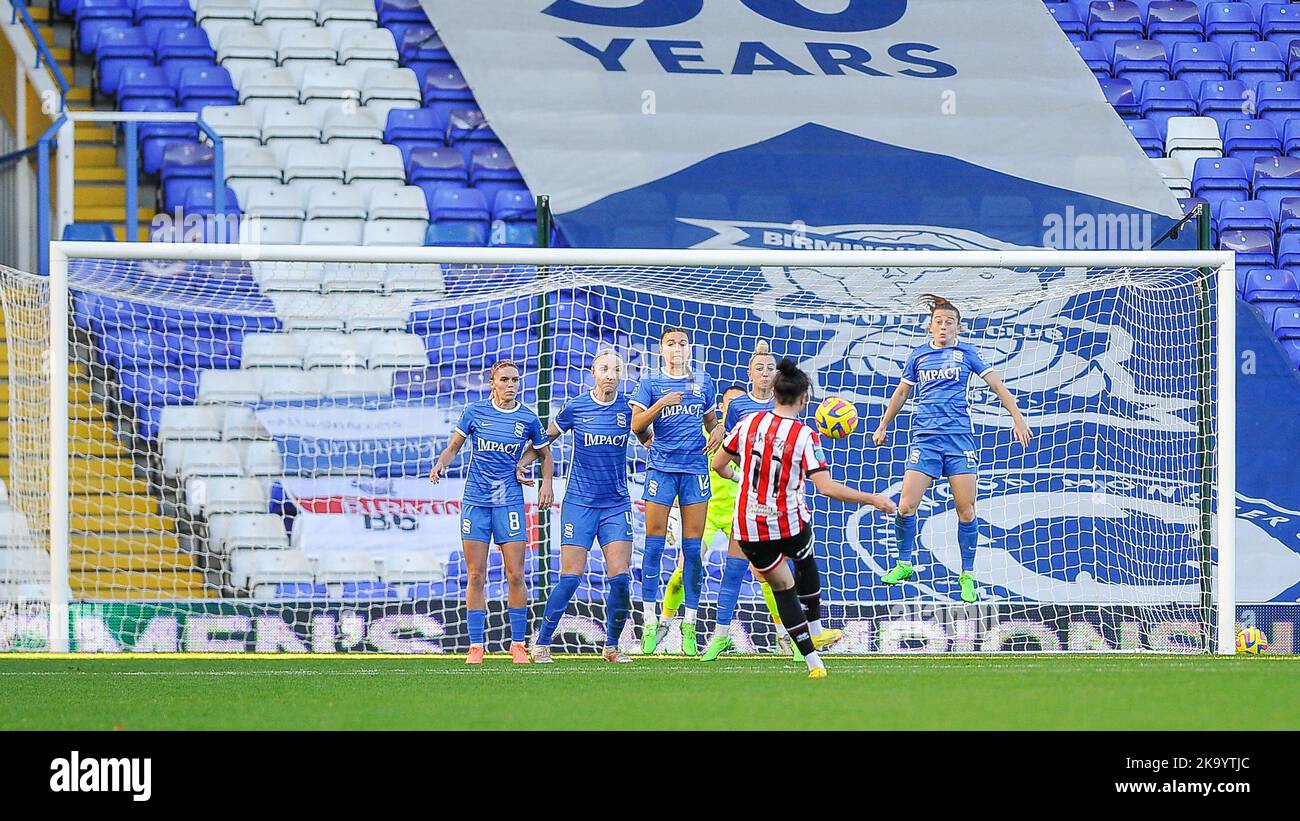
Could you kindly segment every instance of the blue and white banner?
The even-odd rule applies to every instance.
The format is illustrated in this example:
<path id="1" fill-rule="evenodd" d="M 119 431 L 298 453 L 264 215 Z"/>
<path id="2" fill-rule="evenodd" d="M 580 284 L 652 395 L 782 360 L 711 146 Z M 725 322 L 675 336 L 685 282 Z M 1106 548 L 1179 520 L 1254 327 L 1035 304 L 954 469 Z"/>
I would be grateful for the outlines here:
<path id="1" fill-rule="evenodd" d="M 458 410 L 383 400 L 379 401 L 302 402 L 264 405 L 256 409 L 257 418 L 279 446 L 286 475 L 314 475 L 331 473 L 372 474 L 379 477 L 417 475 L 430 469 L 438 451 L 451 435 Z"/>
<path id="2" fill-rule="evenodd" d="M 496 132 L 511 150 L 532 192 L 548 194 L 567 240 L 577 247 L 871 247 L 976 248 L 1015 245 L 1117 249 L 1151 244 L 1182 211 L 1040 0 L 497 0 L 488 4 L 424 0 L 426 8 Z"/>

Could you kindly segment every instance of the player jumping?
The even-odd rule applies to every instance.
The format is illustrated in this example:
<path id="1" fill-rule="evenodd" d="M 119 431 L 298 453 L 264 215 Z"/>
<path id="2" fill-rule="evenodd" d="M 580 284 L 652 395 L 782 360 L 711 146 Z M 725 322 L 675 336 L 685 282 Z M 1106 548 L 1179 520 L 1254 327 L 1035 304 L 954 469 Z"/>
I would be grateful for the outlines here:
<path id="1" fill-rule="evenodd" d="M 574 450 L 561 511 L 561 574 L 546 603 L 542 625 L 532 657 L 535 663 L 552 663 L 551 648 L 554 634 L 585 572 L 588 552 L 598 539 L 605 558 L 608 579 L 605 602 L 607 639 L 601 656 L 612 664 L 632 661 L 617 645 L 630 609 L 630 560 L 632 549 L 632 512 L 627 486 L 627 447 L 632 413 L 627 400 L 619 391 L 623 378 L 623 361 L 616 352 L 608 351 L 597 354 L 592 367 L 596 388 L 567 404 L 547 428 L 550 443 L 570 430 L 574 432 Z M 520 482 L 531 485 L 524 471 L 537 457 L 537 452 L 530 448 L 519 462 Z"/>
<path id="2" fill-rule="evenodd" d="M 958 517 L 958 538 L 962 569 L 959 579 L 961 601 L 973 603 L 977 598 L 973 574 L 978 534 L 975 507 L 977 487 L 975 444 L 967 397 L 967 385 L 971 372 L 985 380 L 1012 418 L 1014 439 L 1026 449 L 1033 436 L 1016 402 L 998 375 L 984 362 L 974 347 L 957 339 L 961 326 L 961 312 L 947 299 L 927 293 L 923 297 L 930 312 L 929 332 L 931 340 L 913 350 L 906 361 L 904 373 L 872 438 L 876 446 L 885 444 L 888 425 L 898 414 L 914 386 L 917 390 L 917 403 L 902 490 L 895 523 L 899 547 L 898 563 L 881 579 L 890 586 L 912 579 L 915 573 L 912 563 L 917 531 L 916 510 L 934 478 L 947 477 Z"/>
<path id="3" fill-rule="evenodd" d="M 465 409 L 447 445 L 432 467 L 429 480 L 435 485 L 466 441 L 472 439 L 473 447 L 462 503 L 462 543 L 467 565 L 467 617 L 470 642 L 467 664 L 483 663 L 487 612 L 484 591 L 490 541 L 495 541 L 503 555 L 507 580 L 512 662 L 519 664 L 529 664 L 527 649 L 527 594 L 524 571 L 526 521 L 523 491 L 517 477 L 516 464 L 529 444 L 540 452 L 543 462 L 538 504 L 541 509 L 549 508 L 553 500 L 551 479 L 554 465 L 549 443 L 536 414 L 516 400 L 521 380 L 519 368 L 507 359 L 494 364 L 490 372 L 491 398 L 474 402 Z"/>
<path id="4" fill-rule="evenodd" d="M 660 337 L 662 371 L 643 375 L 635 394 L 629 401 L 633 411 L 632 430 L 639 435 L 654 429 L 645 481 L 646 534 L 642 570 L 642 593 L 644 613 L 642 652 L 649 656 L 666 633 L 667 619 L 661 623 L 658 613 L 660 570 L 669 513 L 675 501 L 679 503 L 682 522 L 682 551 L 684 563 L 685 605 L 682 627 L 682 650 L 691 657 L 698 653 L 695 623 L 703 581 L 701 546 L 711 488 L 706 454 L 716 451 L 725 432 L 717 417 L 715 388 L 709 375 L 691 371 L 690 339 L 685 329 L 666 328 Z"/>
<path id="5" fill-rule="evenodd" d="M 896 505 L 886 497 L 854 490 L 831 478 L 816 431 L 799 421 L 808 405 L 811 381 L 788 357 L 778 362 L 774 390 L 776 401 L 775 409 L 750 415 L 728 434 L 723 450 L 714 455 L 711 466 L 725 476 L 738 474 L 739 496 L 732 531 L 749 562 L 768 579 L 788 634 L 804 656 L 811 678 L 824 678 L 827 672 L 815 648 L 813 636 L 820 633 L 820 578 L 812 543 L 811 513 L 804 497 L 804 482 L 811 480 L 818 491 L 831 498 L 892 513 Z M 793 559 L 796 568 L 792 575 L 787 559 Z"/>

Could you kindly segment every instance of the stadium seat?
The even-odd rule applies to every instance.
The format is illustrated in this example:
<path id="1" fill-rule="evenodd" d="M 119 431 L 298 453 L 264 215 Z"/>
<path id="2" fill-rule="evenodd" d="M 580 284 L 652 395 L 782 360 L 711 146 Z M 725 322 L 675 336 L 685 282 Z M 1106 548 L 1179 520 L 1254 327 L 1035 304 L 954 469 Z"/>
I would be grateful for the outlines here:
<path id="1" fill-rule="evenodd" d="M 1195 162 L 1192 182 L 1193 192 L 1196 196 L 1205 198 L 1215 208 L 1220 200 L 1248 200 L 1249 186 L 1245 166 L 1238 160 L 1230 158 L 1202 158 Z"/>
<path id="2" fill-rule="evenodd" d="M 1224 135 L 1223 146 L 1226 155 L 1241 160 L 1245 166 L 1253 168 L 1254 161 L 1259 158 L 1275 156 L 1282 153 L 1282 142 L 1273 123 L 1266 120 L 1238 119 L 1228 121 L 1224 126 Z"/>
<path id="3" fill-rule="evenodd" d="M 1259 42 L 1239 42 L 1232 45 L 1230 55 L 1230 71 L 1232 77 L 1252 86 L 1260 82 L 1279 82 L 1287 79 L 1287 69 L 1282 53 L 1276 44 L 1265 41 Z"/>
<path id="4" fill-rule="evenodd" d="M 290 186 L 281 184 L 262 184 L 249 187 L 244 211 L 251 217 L 256 217 L 263 221 L 290 220 L 302 220 L 306 218 L 304 204 L 303 192 Z"/>
<path id="5" fill-rule="evenodd" d="M 476 149 L 472 152 L 469 173 L 471 187 L 483 192 L 487 202 L 494 202 L 498 191 L 524 188 L 523 178 L 509 153 L 504 148 L 486 147 Z"/>
<path id="6" fill-rule="evenodd" d="M 153 66 L 130 66 L 122 68 L 119 74 L 117 97 L 119 105 L 123 110 L 141 110 L 139 103 L 157 100 L 167 104 L 175 104 L 175 92 L 163 69 Z"/>
<path id="7" fill-rule="evenodd" d="M 272 68 L 276 66 L 277 52 L 275 44 L 261 26 L 235 23 L 221 28 L 220 34 L 214 35 L 211 29 L 205 26 L 210 38 L 216 37 L 217 49 L 217 63 L 227 69 L 237 86 L 240 84 L 243 72 L 251 68 Z"/>
<path id="8" fill-rule="evenodd" d="M 1124 120 L 1126 126 L 1138 144 L 1149 157 L 1156 158 L 1164 157 L 1164 142 L 1157 127 L 1149 121 L 1144 119 Z"/>
<path id="9" fill-rule="evenodd" d="M 281 517 L 265 512 L 259 513 L 213 514 L 207 518 L 207 544 L 209 551 L 217 555 L 225 555 L 234 550 L 258 548 L 272 550 L 286 550 L 290 546 Z"/>
<path id="10" fill-rule="evenodd" d="M 256 513 L 265 512 L 267 505 L 266 494 L 260 481 L 254 478 L 200 478 L 190 478 L 185 484 L 185 494 L 186 506 L 191 516 L 197 518 L 217 514 Z"/>
<path id="11" fill-rule="evenodd" d="M 1064 33 L 1072 40 L 1082 41 L 1086 39 L 1087 33 L 1086 25 L 1073 6 L 1068 3 L 1056 2 L 1046 3 L 1046 9 L 1053 17 Z"/>
<path id="12" fill-rule="evenodd" d="M 255 333 L 244 336 L 242 359 L 242 367 L 246 369 L 265 368 L 301 368 L 303 364 L 303 338 L 295 334 L 283 333 Z"/>
<path id="13" fill-rule="evenodd" d="M 160 171 L 164 206 L 170 211 L 182 204 L 187 190 L 194 185 L 207 186 L 212 185 L 214 154 L 213 147 L 196 143 L 177 143 L 169 145 L 165 149 Z"/>
<path id="14" fill-rule="evenodd" d="M 386 122 L 389 111 L 396 109 L 419 109 L 421 102 L 419 86 L 415 73 L 410 68 L 375 68 L 365 72 L 361 89 L 361 103 L 372 109 L 381 122 Z"/>
<path id="15" fill-rule="evenodd" d="M 153 45 L 158 65 L 166 71 L 175 71 L 187 67 L 199 67 L 216 64 L 216 54 L 211 45 L 207 35 L 201 28 L 191 27 L 165 28 L 159 32 L 157 41 Z"/>
<path id="16" fill-rule="evenodd" d="M 430 550 L 413 551 L 389 552 L 385 554 L 380 565 L 380 579 L 385 582 L 407 584 L 411 583 L 440 581 L 446 577 L 445 561 Z"/>
<path id="17" fill-rule="evenodd" d="M 263 185 L 279 185 L 282 181 L 282 173 L 277 160 L 272 150 L 261 145 L 251 148 L 244 148 L 227 151 L 225 165 L 226 180 L 229 187 L 236 192 L 237 196 L 245 211 L 248 211 L 249 196 L 252 188 Z"/>
<path id="18" fill-rule="evenodd" d="M 401 153 L 409 174 L 411 150 L 418 146 L 434 148 L 443 145 L 446 126 L 433 109 L 425 108 L 397 108 L 389 110 L 384 131 L 384 141 L 398 147 Z"/>
<path id="19" fill-rule="evenodd" d="M 256 0 L 255 9 L 255 21 L 258 26 L 264 29 L 273 43 L 277 43 L 284 32 L 305 28 L 316 28 L 316 0 Z"/>
<path id="20" fill-rule="evenodd" d="M 215 203 L 215 192 L 212 186 L 204 188 L 195 186 L 187 190 L 183 206 L 186 214 L 205 216 L 216 216 Z M 238 199 L 233 190 L 227 187 L 226 192 L 224 214 L 238 217 L 243 215 L 239 207 Z"/>
<path id="21" fill-rule="evenodd" d="M 1286 81 L 1274 83 L 1260 83 L 1257 90 L 1257 114 L 1260 119 L 1271 120 L 1275 126 L 1281 126 L 1284 121 L 1300 115 L 1300 81 Z"/>
<path id="22" fill-rule="evenodd" d="M 230 406 L 222 408 L 225 414 L 222 430 L 222 440 L 229 442 L 238 442 L 252 440 L 263 440 L 268 439 L 269 435 L 259 420 L 253 409 L 245 406 Z M 255 375 L 244 372 L 238 372 L 255 379 L 260 378 Z"/>
<path id="23" fill-rule="evenodd" d="M 1260 26 L 1263 39 L 1275 45 L 1284 52 L 1288 51 L 1293 41 L 1300 38 L 1300 14 L 1297 9 L 1286 3 L 1275 2 L 1264 5 L 1260 12 Z"/>
<path id="24" fill-rule="evenodd" d="M 304 195 L 309 188 L 323 181 L 343 182 L 344 172 L 336 157 L 336 151 L 325 145 L 294 144 L 284 156 L 284 182 Z"/>
<path id="25" fill-rule="evenodd" d="M 468 109 L 453 109 L 448 116 L 448 122 L 447 143 L 452 144 L 459 144 L 469 142 L 497 141 L 497 136 L 488 123 L 482 112 L 476 108 Z"/>
<path id="26" fill-rule="evenodd" d="M 525 189 L 506 189 L 496 192 L 492 206 L 492 219 L 510 222 L 520 222 L 532 224 L 536 222 L 536 199 Z"/>
<path id="27" fill-rule="evenodd" d="M 374 28 L 378 23 L 377 10 L 371 0 L 321 0 L 317 12 L 317 23 L 333 35 L 338 35 L 347 30 Z"/>
<path id="28" fill-rule="evenodd" d="M 1217 122 L 1222 133 L 1227 122 L 1238 119 L 1254 119 L 1254 90 L 1246 88 L 1245 84 L 1235 80 L 1216 81 L 1208 80 L 1200 84 L 1198 109 L 1199 115 L 1211 117 Z"/>
<path id="29" fill-rule="evenodd" d="M 221 36 L 227 27 L 238 26 L 251 26 L 254 21 L 254 13 L 253 0 L 196 0 L 195 11 L 196 21 L 206 33 L 212 44 L 219 45 Z"/>
<path id="30" fill-rule="evenodd" d="M 1224 50 L 1215 43 L 1178 43 L 1173 46 L 1171 62 L 1173 79 L 1185 81 L 1191 88 L 1208 81 L 1225 81 L 1229 79 L 1229 69 Z"/>
<path id="31" fill-rule="evenodd" d="M 95 222 L 86 222 L 78 223 L 74 222 L 69 224 L 65 227 L 61 238 L 66 241 L 105 241 L 110 242 L 115 240 L 111 223 Z"/>
<path id="32" fill-rule="evenodd" d="M 438 111 L 440 116 L 445 120 L 453 110 L 476 107 L 475 99 L 461 72 L 452 65 L 441 64 L 431 68 L 424 74 L 421 87 L 424 104 Z"/>
<path id="33" fill-rule="evenodd" d="M 1300 307 L 1288 307 L 1284 306 L 1273 313 L 1272 328 L 1275 335 L 1279 340 L 1300 340 Z"/>
<path id="34" fill-rule="evenodd" d="M 132 7 L 124 0 L 79 0 L 76 21 L 76 44 L 80 52 L 87 54 L 94 54 L 101 32 L 110 28 L 129 28 L 133 20 Z"/>
<path id="35" fill-rule="evenodd" d="M 1279 205 L 1278 222 L 1279 235 L 1300 231 L 1300 197 L 1282 198 Z"/>
<path id="36" fill-rule="evenodd" d="M 249 107 L 237 106 L 207 106 L 202 109 L 200 114 L 206 124 L 222 138 L 223 146 L 228 165 L 229 159 L 233 153 L 260 146 L 260 125 L 256 113 Z"/>
<path id="37" fill-rule="evenodd" d="M 238 589 L 251 591 L 256 598 L 270 594 L 265 588 L 279 583 L 311 583 L 314 578 L 314 565 L 300 550 L 288 549 L 236 549 L 229 551 L 229 569 L 231 584 Z"/>
<path id="38" fill-rule="evenodd" d="M 237 447 L 231 443 L 203 441 L 173 442 L 174 448 L 180 449 L 180 456 L 176 463 L 176 476 L 184 484 L 194 478 L 241 478 L 242 468 Z"/>
<path id="39" fill-rule="evenodd" d="M 1170 61 L 1163 44 L 1156 41 L 1137 39 L 1117 41 L 1114 46 L 1113 65 L 1113 76 L 1128 80 L 1136 87 L 1149 80 L 1166 81 L 1170 79 Z"/>
<path id="40" fill-rule="evenodd" d="M 1220 45 L 1226 50 L 1234 43 L 1255 41 L 1259 40 L 1260 31 L 1252 9 L 1247 4 L 1236 2 L 1213 2 L 1205 5 L 1203 17 L 1206 39 Z"/>
<path id="41" fill-rule="evenodd" d="M 340 399 L 362 397 L 386 396 L 391 394 L 392 370 L 356 370 L 338 369 L 327 372 L 326 397 L 333 399 Z"/>
<path id="42" fill-rule="evenodd" d="M 1275 261 L 1274 251 L 1270 233 L 1263 231 L 1241 231 L 1235 230 L 1222 233 L 1219 238 L 1219 250 L 1231 250 L 1237 254 L 1237 265 L 1244 268 L 1255 267 L 1272 267 Z"/>
<path id="43" fill-rule="evenodd" d="M 394 146 L 380 144 L 375 146 L 358 145 L 353 147 L 348 156 L 344 178 L 349 185 L 358 188 L 368 197 L 375 189 L 402 187 L 407 183 L 400 150 Z"/>
<path id="44" fill-rule="evenodd" d="M 1248 272 L 1243 297 L 1252 304 L 1265 303 L 1300 303 L 1300 286 L 1292 270 L 1274 269 L 1253 269 Z M 1300 264 L 1300 235 L 1292 234 L 1287 245 L 1296 247 L 1295 256 Z M 1279 247 L 1279 258 L 1283 248 Z"/>
<path id="45" fill-rule="evenodd" d="M 1178 79 L 1166 82 L 1150 81 L 1143 84 L 1140 91 L 1140 109 L 1142 117 L 1152 121 L 1162 133 L 1166 133 L 1168 120 L 1173 117 L 1182 116 L 1192 116 L 1196 114 L 1197 105 L 1187 85 Z"/>
<path id="46" fill-rule="evenodd" d="M 239 99 L 228 71 L 221 66 L 186 66 L 181 68 L 177 88 L 177 101 L 183 110 L 198 112 L 208 106 L 233 106 Z"/>
<path id="47" fill-rule="evenodd" d="M 427 221 L 429 217 L 427 202 L 422 191 L 416 186 L 404 186 L 400 188 L 380 188 L 372 191 L 368 200 L 367 220 L 402 220 Z"/>
<path id="48" fill-rule="evenodd" d="M 386 266 L 384 289 L 385 294 L 394 294 L 415 292 L 430 293 L 442 293 L 444 290 L 440 266 L 409 263 Z"/>
<path id="49" fill-rule="evenodd" d="M 1080 57 L 1098 79 L 1109 78 L 1111 74 L 1111 68 L 1110 59 L 1105 53 L 1100 44 L 1089 41 L 1082 41 L 1073 44 Z"/>
<path id="50" fill-rule="evenodd" d="M 1237 201 L 1233 200 L 1226 200 L 1218 202 L 1218 209 L 1214 216 L 1216 230 L 1220 232 L 1238 230 L 1267 231 L 1275 240 L 1277 232 L 1276 218 L 1266 203 L 1256 200 Z"/>
<path id="51" fill-rule="evenodd" d="M 261 400 L 260 383 L 257 373 L 240 370 L 205 370 L 200 373 L 197 393 L 195 401 L 200 404 L 256 403 Z"/>
<path id="52" fill-rule="evenodd" d="M 347 582 L 378 580 L 378 572 L 374 558 L 364 550 L 332 550 L 321 553 L 317 562 L 316 580 L 327 584 Z"/>
<path id="53" fill-rule="evenodd" d="M 325 183 L 312 187 L 307 191 L 306 208 L 306 216 L 307 220 L 326 219 L 365 219 L 367 215 L 366 201 L 363 192 L 351 186 L 338 183 Z"/>
<path id="54" fill-rule="evenodd" d="M 114 27 L 101 28 L 96 44 L 95 85 L 100 92 L 111 95 L 116 94 L 122 70 L 129 67 L 143 68 L 153 66 L 154 50 L 146 40 L 142 29 L 135 27 Z"/>
<path id="55" fill-rule="evenodd" d="M 337 51 L 330 31 L 323 28 L 312 27 L 310 28 L 294 28 L 286 30 L 281 33 L 277 42 L 277 60 L 280 66 L 285 68 L 297 64 L 302 64 L 308 69 L 321 66 L 334 66 L 337 62 Z"/>
<path id="56" fill-rule="evenodd" d="M 397 40 L 402 63 L 416 72 L 422 87 L 428 72 L 436 70 L 455 68 L 454 62 L 440 37 L 429 26 L 414 26 L 405 29 Z"/>
<path id="57" fill-rule="evenodd" d="M 377 0 L 379 24 L 392 32 L 395 38 L 400 41 L 407 30 L 413 28 L 426 28 L 430 26 L 430 22 L 419 0 Z"/>
<path id="58" fill-rule="evenodd" d="M 430 199 L 437 185 L 450 184 L 455 187 L 465 187 L 468 183 L 468 168 L 463 154 L 455 148 L 435 146 L 416 146 L 411 148 L 406 165 L 407 177 L 411 184 L 420 185 Z"/>
<path id="59" fill-rule="evenodd" d="M 1203 40 L 1203 27 L 1198 6 L 1192 2 L 1183 2 L 1176 0 L 1161 0 L 1148 5 L 1145 30 L 1148 38 L 1163 43 L 1170 52 L 1177 43 L 1195 43 Z"/>
<path id="60" fill-rule="evenodd" d="M 372 29 L 350 29 L 343 32 L 339 42 L 339 64 L 361 67 L 369 67 L 398 68 L 399 60 L 393 33 L 382 27 Z"/>
<path id="61" fill-rule="evenodd" d="M 1275 212 L 1279 210 L 1280 202 L 1283 198 L 1300 196 L 1300 158 L 1282 156 L 1257 159 L 1253 167 L 1252 180 L 1252 190 L 1255 199 L 1263 200 Z"/>
<path id="62" fill-rule="evenodd" d="M 335 219 L 309 220 L 303 224 L 301 239 L 303 245 L 329 245 L 350 246 L 361 245 L 364 235 L 365 220 Z"/>
<path id="63" fill-rule="evenodd" d="M 1105 78 L 1098 80 L 1107 101 L 1121 117 L 1127 120 L 1140 118 L 1140 114 L 1135 93 L 1132 84 L 1126 80 Z"/>
<path id="64" fill-rule="evenodd" d="M 1089 39 L 1097 42 L 1110 54 L 1116 41 L 1126 39 L 1140 39 L 1142 35 L 1142 21 L 1140 12 L 1137 6 L 1127 0 L 1098 0 L 1090 4 L 1087 21 L 1088 35 Z"/>
<path id="65" fill-rule="evenodd" d="M 161 441 L 174 440 L 197 440 L 220 441 L 222 436 L 224 409 L 210 406 L 192 406 L 170 405 L 162 408 L 159 420 L 158 437 Z"/>
<path id="66" fill-rule="evenodd" d="M 263 401 L 304 401 L 319 397 L 325 390 L 325 377 L 324 373 L 284 369 L 267 369 L 258 372 Z"/>
<path id="67" fill-rule="evenodd" d="M 360 103 L 360 86 L 359 77 L 360 71 L 341 66 L 318 66 L 302 73 L 299 85 L 299 100 L 319 113 L 324 108 L 339 108 L 340 101 L 347 101 L 355 105 Z"/>
<path id="68" fill-rule="evenodd" d="M 383 142 L 383 132 L 376 112 L 369 108 L 362 108 L 351 111 L 341 106 L 326 107 L 322 129 L 322 140 L 336 150 L 336 155 L 342 162 L 350 154 L 352 147 L 359 145 L 377 146 Z"/>
<path id="69" fill-rule="evenodd" d="M 320 285 L 322 293 L 382 293 L 384 274 L 380 266 L 363 263 L 341 263 L 322 266 Z M 351 338 L 340 334 L 334 334 L 330 343 L 341 351 L 365 342 L 364 337 Z M 351 367 L 364 367 L 365 356 L 363 351 L 358 359 L 354 356 Z M 308 368 L 321 366 L 304 360 Z"/>
<path id="70" fill-rule="evenodd" d="M 1167 123 L 1166 155 L 1179 160 L 1191 176 L 1192 167 L 1196 159 L 1203 157 L 1221 157 L 1224 152 L 1217 125 L 1211 117 L 1201 117 L 1181 116 L 1170 118 Z"/>
<path id="71" fill-rule="evenodd" d="M 1295 80 L 1300 78 L 1300 43 L 1293 42 L 1287 53 L 1288 79 Z"/>

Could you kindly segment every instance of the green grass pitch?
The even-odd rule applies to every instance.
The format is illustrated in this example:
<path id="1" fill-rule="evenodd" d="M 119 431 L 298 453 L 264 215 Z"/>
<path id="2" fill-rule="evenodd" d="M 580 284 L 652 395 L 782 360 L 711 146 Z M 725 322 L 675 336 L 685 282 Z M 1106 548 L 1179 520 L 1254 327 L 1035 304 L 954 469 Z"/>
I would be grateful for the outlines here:
<path id="1" fill-rule="evenodd" d="M 0 656 L 0 730 L 26 729 L 756 729 L 1300 729 L 1300 657 L 1013 656 L 983 657 L 828 657 L 829 678 L 812 682 L 789 658 L 726 657 L 711 666 L 683 658 L 642 659 L 615 668 L 591 656 L 560 658 L 551 666 L 514 667 L 505 656 L 491 656 L 482 668 L 466 668 L 461 657 L 34 657 Z"/>

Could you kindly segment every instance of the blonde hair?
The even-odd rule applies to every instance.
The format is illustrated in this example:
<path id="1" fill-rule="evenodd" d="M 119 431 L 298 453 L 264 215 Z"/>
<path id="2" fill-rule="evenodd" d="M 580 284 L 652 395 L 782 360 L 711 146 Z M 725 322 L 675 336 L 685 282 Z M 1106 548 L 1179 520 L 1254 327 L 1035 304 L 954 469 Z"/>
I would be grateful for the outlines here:
<path id="1" fill-rule="evenodd" d="M 494 380 L 498 370 L 505 367 L 511 367 L 516 369 L 516 371 L 522 375 L 522 371 L 516 363 L 509 359 L 501 359 L 494 363 L 491 368 L 489 374 L 489 381 Z"/>
<path id="2" fill-rule="evenodd" d="M 759 356 L 771 356 L 775 361 L 775 358 L 771 351 L 769 343 L 765 340 L 758 340 L 755 344 L 749 361 L 750 367 Z"/>

